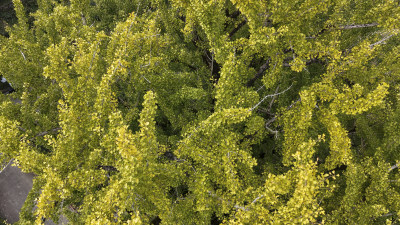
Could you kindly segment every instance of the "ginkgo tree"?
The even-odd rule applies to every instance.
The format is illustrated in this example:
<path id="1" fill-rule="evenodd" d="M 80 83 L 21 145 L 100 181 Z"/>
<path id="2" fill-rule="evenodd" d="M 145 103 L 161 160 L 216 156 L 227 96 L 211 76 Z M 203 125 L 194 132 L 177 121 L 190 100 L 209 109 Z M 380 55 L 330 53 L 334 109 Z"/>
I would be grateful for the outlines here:
<path id="1" fill-rule="evenodd" d="M 36 173 L 32 189 L 21 211 L 19 224 L 43 223 L 47 218 L 57 222 L 62 214 L 72 224 L 375 224 L 400 223 L 400 164 L 399 49 L 400 9 L 397 1 L 308 1 L 167 0 L 64 0 L 37 0 L 37 11 L 29 14 L 20 0 L 13 0 L 18 22 L 6 29 L 10 37 L 0 37 L 0 75 L 12 83 L 15 92 L 0 97 L 0 149 L 2 156 L 12 158 L 23 171 Z"/>

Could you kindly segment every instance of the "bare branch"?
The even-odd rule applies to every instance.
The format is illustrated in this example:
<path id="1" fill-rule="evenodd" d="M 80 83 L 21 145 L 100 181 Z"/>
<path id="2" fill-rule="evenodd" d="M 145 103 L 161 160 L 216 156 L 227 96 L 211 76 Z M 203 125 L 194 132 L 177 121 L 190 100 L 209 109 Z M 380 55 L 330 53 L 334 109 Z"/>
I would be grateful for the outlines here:
<path id="1" fill-rule="evenodd" d="M 237 209 L 240 209 L 244 211 L 250 211 L 250 207 L 253 203 L 254 204 L 260 199 L 264 197 L 264 195 L 261 195 L 259 196 L 252 201 L 249 206 L 246 207 L 235 204 L 233 207 Z M 210 191 L 208 191 L 209 195 L 216 198 L 221 201 L 228 202 L 226 203 L 230 204 L 232 203 L 228 200 L 225 200 L 215 194 Z"/>
<path id="2" fill-rule="evenodd" d="M 266 122 L 266 126 L 267 126 L 272 123 L 276 120 L 276 117 L 273 117 L 273 118 Z"/>
<path id="3" fill-rule="evenodd" d="M 235 205 L 234 208 L 244 210 L 242 211 L 247 211 L 249 210 L 245 207 L 237 205 Z"/>
<path id="4" fill-rule="evenodd" d="M 253 200 L 251 204 L 253 204 L 257 202 L 258 200 L 264 197 L 264 195 L 260 195 L 262 196 L 259 196 L 255 199 Z"/>
<path id="5" fill-rule="evenodd" d="M 256 90 L 256 92 L 260 91 L 261 89 L 265 87 L 265 85 L 262 85 L 261 87 Z"/>
<path id="6" fill-rule="evenodd" d="M 232 38 L 233 35 L 247 23 L 247 21 L 245 20 L 243 21 L 229 33 L 229 38 Z"/>
<path id="7" fill-rule="evenodd" d="M 17 128 L 22 131 L 25 132 L 26 132 L 26 129 L 23 128 L 19 126 Z"/>
<path id="8" fill-rule="evenodd" d="M 298 99 L 289 106 L 288 105 L 287 110 L 291 109 L 294 105 L 301 101 L 301 98 Z"/>
<path id="9" fill-rule="evenodd" d="M 151 82 L 143 75 L 141 75 L 147 82 L 151 84 Z"/>
<path id="10" fill-rule="evenodd" d="M 213 69 L 214 65 L 213 66 L 214 62 L 213 64 L 214 60 L 214 55 L 212 51 L 211 54 L 212 57 L 211 62 L 211 77 L 213 73 Z"/>
<path id="11" fill-rule="evenodd" d="M 26 62 L 26 58 L 23 52 L 20 50 L 20 52 Z"/>
<path id="12" fill-rule="evenodd" d="M 275 138 L 279 138 L 278 137 L 279 132 L 275 130 L 273 130 L 266 125 L 265 128 L 270 132 L 275 135 Z"/>
<path id="13" fill-rule="evenodd" d="M 250 211 L 250 206 L 245 207 L 237 205 L 233 206 L 237 209 L 242 209 L 244 211 Z M 260 199 L 264 197 L 264 195 L 260 195 L 262 196 L 259 196 L 252 201 L 250 205 L 254 204 Z"/>
<path id="14" fill-rule="evenodd" d="M 269 97 L 273 97 L 284 93 L 290 89 L 293 85 L 293 84 L 288 87 L 288 88 L 281 92 L 269 95 L 263 96 L 265 97 L 248 111 L 250 111 L 254 110 L 256 108 L 264 101 Z"/>
<path id="15" fill-rule="evenodd" d="M 275 97 L 274 95 L 269 105 L 268 112 L 270 112 L 273 104 L 277 96 L 276 94 Z M 279 85 L 278 85 L 275 91 L 275 94 L 278 93 L 279 89 Z"/>
<path id="16" fill-rule="evenodd" d="M 392 34 L 392 35 L 387 36 L 382 39 L 379 41 L 374 43 L 369 46 L 371 49 L 376 45 L 379 45 L 383 43 L 387 40 L 391 38 L 391 37 L 395 35 L 396 34 Z"/>
<path id="17" fill-rule="evenodd" d="M 292 51 L 292 56 L 294 62 L 295 60 L 295 55 L 293 47 L 291 41 L 290 42 L 290 48 Z"/>
<path id="18" fill-rule="evenodd" d="M 89 67 L 89 71 L 91 71 L 93 64 L 93 62 L 95 58 L 97 49 L 100 43 L 99 42 L 96 46 L 95 50 L 94 50 L 90 65 Z"/>
<path id="19" fill-rule="evenodd" d="M 61 127 L 56 127 L 58 128 L 50 129 L 52 130 L 42 132 L 36 135 L 36 137 L 44 136 L 48 134 L 50 132 L 55 132 L 62 129 Z"/>
<path id="20" fill-rule="evenodd" d="M 68 204 L 68 209 L 72 212 L 76 214 L 80 214 L 76 206 L 75 206 L 71 204 L 69 206 Z"/>
<path id="21" fill-rule="evenodd" d="M 371 23 L 369 24 L 363 24 L 347 25 L 343 25 L 338 28 L 344 30 L 351 29 L 364 28 L 369 27 L 373 27 L 379 25 L 378 23 Z"/>
<path id="22" fill-rule="evenodd" d="M 98 165 L 97 167 L 98 169 L 102 169 L 106 171 L 114 171 L 119 172 L 119 170 L 113 166 L 102 165 Z"/>
<path id="23" fill-rule="evenodd" d="M 320 31 L 314 36 L 311 36 L 305 38 L 307 39 L 314 39 L 316 38 L 327 31 L 332 30 L 339 29 L 343 30 L 354 29 L 370 27 L 373 27 L 379 25 L 378 23 L 372 23 L 368 24 L 362 24 L 344 25 L 338 27 L 338 28 L 334 25 L 330 25 L 324 28 Z"/>
<path id="24" fill-rule="evenodd" d="M 387 213 L 381 216 L 382 217 L 386 217 L 391 216 L 396 214 L 393 213 Z"/>
<path id="25" fill-rule="evenodd" d="M 394 165 L 389 168 L 389 172 L 399 167 L 400 163 L 398 163 Z"/>
<path id="26" fill-rule="evenodd" d="M 82 24 L 86 26 L 87 25 L 86 18 L 83 14 L 81 14 Z"/>
<path id="27" fill-rule="evenodd" d="M 270 60 L 269 58 L 260 68 L 258 72 L 252 79 L 247 82 L 246 86 L 248 87 L 252 86 L 257 79 L 263 75 L 265 71 L 269 68 Z"/>

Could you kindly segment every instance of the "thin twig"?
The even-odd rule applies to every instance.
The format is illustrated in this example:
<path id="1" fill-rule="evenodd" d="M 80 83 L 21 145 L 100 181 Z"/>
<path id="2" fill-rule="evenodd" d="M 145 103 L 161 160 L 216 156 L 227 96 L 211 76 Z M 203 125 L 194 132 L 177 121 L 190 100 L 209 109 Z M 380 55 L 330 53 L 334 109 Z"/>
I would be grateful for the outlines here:
<path id="1" fill-rule="evenodd" d="M 211 77 L 213 74 L 213 69 L 214 55 L 212 51 L 211 53 L 212 58 L 211 61 Z"/>
<path id="2" fill-rule="evenodd" d="M 235 204 L 233 207 L 237 209 L 240 209 L 244 211 L 250 211 L 250 206 L 251 205 L 257 202 L 260 199 L 264 197 L 264 195 L 262 195 L 257 197 L 250 203 L 251 204 L 248 206 L 246 207 Z M 210 191 L 208 191 L 208 194 L 213 197 L 214 197 L 223 202 L 228 202 L 226 203 L 231 204 L 231 201 L 227 200 L 225 200 L 215 194 Z"/>
<path id="3" fill-rule="evenodd" d="M 265 87 L 265 85 L 262 85 L 261 87 L 256 90 L 256 92 L 260 91 L 261 89 Z"/>
<path id="4" fill-rule="evenodd" d="M 301 98 L 298 99 L 290 105 L 287 107 L 287 110 L 291 109 L 294 105 L 301 101 Z"/>
<path id="5" fill-rule="evenodd" d="M 55 132 L 62 129 L 61 127 L 56 127 L 58 128 L 50 129 L 52 130 L 42 132 L 36 135 L 36 137 L 44 136 L 48 134 L 50 132 Z"/>
<path id="6" fill-rule="evenodd" d="M 20 52 L 22 55 L 25 61 L 26 61 L 26 58 L 23 52 L 20 50 Z"/>
<path id="7" fill-rule="evenodd" d="M 17 128 L 22 131 L 25 132 L 26 132 L 26 129 L 23 128 L 19 126 Z"/>
<path id="8" fill-rule="evenodd" d="M 268 112 L 270 112 L 273 104 L 277 96 L 276 95 L 274 96 L 273 97 L 269 105 Z M 279 90 L 279 85 L 278 85 L 275 91 L 275 95 Z"/>
<path id="9" fill-rule="evenodd" d="M 264 195 L 260 195 L 262 196 L 259 196 L 255 199 L 253 200 L 251 204 L 253 204 L 257 202 L 258 200 L 264 197 Z"/>
<path id="10" fill-rule="evenodd" d="M 141 75 L 147 82 L 151 84 L 151 82 L 143 75 Z"/>
<path id="11" fill-rule="evenodd" d="M 89 73 L 91 71 L 93 64 L 94 58 L 95 60 L 96 52 L 100 43 L 99 42 L 96 46 L 95 50 L 94 50 L 93 54 L 89 68 Z"/>
<path id="12" fill-rule="evenodd" d="M 293 61 L 295 61 L 295 56 L 293 47 L 291 41 L 290 42 L 290 47 L 292 51 L 293 57 Z"/>
<path id="13" fill-rule="evenodd" d="M 242 209 L 244 211 L 250 211 L 250 206 L 245 207 L 237 205 L 233 206 L 238 209 Z M 264 197 L 264 195 L 260 195 L 262 196 L 259 196 L 252 201 L 250 205 L 254 204 L 260 199 Z"/>

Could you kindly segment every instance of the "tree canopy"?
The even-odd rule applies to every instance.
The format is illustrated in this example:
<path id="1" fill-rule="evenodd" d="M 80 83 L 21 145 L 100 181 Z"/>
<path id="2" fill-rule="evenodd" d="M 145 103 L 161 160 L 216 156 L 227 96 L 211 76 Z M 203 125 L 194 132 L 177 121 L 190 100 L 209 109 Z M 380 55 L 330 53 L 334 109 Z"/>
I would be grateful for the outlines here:
<path id="1" fill-rule="evenodd" d="M 314 0 L 249 0 L 37 0 L 37 10 L 26 10 L 20 0 L 13 0 L 18 22 L 7 28 L 8 37 L 0 36 L 0 74 L 10 82 L 15 92 L 0 96 L 0 151 L 3 157 L 15 158 L 17 164 L 23 171 L 36 173 L 34 184 L 21 212 L 19 224 L 41 223 L 48 218 L 57 221 L 62 214 L 73 224 L 390 224 L 400 223 L 400 94 L 400 38 L 400 9 L 398 1 Z"/>

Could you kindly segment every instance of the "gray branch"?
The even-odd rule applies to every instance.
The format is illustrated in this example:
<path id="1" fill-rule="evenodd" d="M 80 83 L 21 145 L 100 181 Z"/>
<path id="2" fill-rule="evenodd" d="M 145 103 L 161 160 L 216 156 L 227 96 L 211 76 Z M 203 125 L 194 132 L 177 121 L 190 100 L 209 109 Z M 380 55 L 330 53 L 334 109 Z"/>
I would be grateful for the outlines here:
<path id="1" fill-rule="evenodd" d="M 398 168 L 398 167 L 400 163 L 398 163 L 394 165 L 389 168 L 389 172 L 397 168 Z"/>
<path id="2" fill-rule="evenodd" d="M 370 45 L 369 47 L 372 48 L 377 45 L 379 45 L 383 43 L 387 40 L 391 38 L 391 37 L 395 35 L 393 34 L 391 35 L 389 35 L 381 39 L 381 40 Z"/>
<path id="3" fill-rule="evenodd" d="M 246 206 L 242 206 L 235 204 L 233 207 L 236 209 L 240 209 L 244 211 L 250 211 L 250 209 L 251 205 L 256 203 L 259 200 L 265 196 L 263 195 L 261 195 L 259 196 L 252 201 L 249 206 L 245 207 Z M 209 195 L 218 199 L 218 200 L 228 202 L 229 204 L 232 203 L 228 200 L 225 200 L 215 194 L 210 191 L 208 191 Z"/>
<path id="4" fill-rule="evenodd" d="M 266 100 L 267 98 L 276 96 L 284 93 L 290 89 L 292 89 L 290 88 L 294 85 L 292 83 L 292 85 L 288 87 L 288 88 L 281 92 L 269 95 L 264 96 L 264 98 L 250 109 L 248 110 L 251 111 L 252 111 L 259 106 L 262 102 Z"/>
<path id="5" fill-rule="evenodd" d="M 253 85 L 257 79 L 261 77 L 268 68 L 269 70 L 270 64 L 270 59 L 268 59 L 260 68 L 257 74 L 250 80 L 246 83 L 246 86 L 249 87 Z"/>
<path id="6" fill-rule="evenodd" d="M 273 97 L 269 105 L 268 112 L 270 112 L 272 108 L 272 106 L 274 102 L 276 99 L 277 95 L 273 96 Z M 275 94 L 278 93 L 279 89 L 279 84 L 275 91 Z"/>
<path id="7" fill-rule="evenodd" d="M 58 128 L 50 129 L 52 130 L 42 132 L 36 135 L 36 137 L 44 136 L 48 134 L 50 132 L 55 132 L 62 129 L 61 127 L 56 127 Z"/>
<path id="8" fill-rule="evenodd" d="M 368 24 L 360 24 L 348 25 L 344 25 L 340 26 L 340 29 L 344 30 L 351 29 L 364 28 L 369 27 L 373 27 L 379 25 L 378 23 L 370 23 Z"/>

